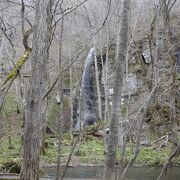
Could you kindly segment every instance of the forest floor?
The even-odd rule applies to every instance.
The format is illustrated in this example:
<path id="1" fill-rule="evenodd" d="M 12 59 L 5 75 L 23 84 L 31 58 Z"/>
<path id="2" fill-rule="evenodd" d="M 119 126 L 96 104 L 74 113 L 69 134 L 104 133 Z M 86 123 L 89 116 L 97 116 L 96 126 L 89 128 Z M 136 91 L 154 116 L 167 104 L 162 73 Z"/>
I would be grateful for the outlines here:
<path id="1" fill-rule="evenodd" d="M 104 146 L 104 139 L 101 137 L 95 137 L 88 135 L 90 136 L 85 136 L 75 149 L 71 160 L 70 165 L 74 166 L 79 165 L 103 165 L 105 161 Z M 12 143 L 10 148 L 9 145 L 9 137 L 2 137 L 0 144 L 0 163 L 1 171 L 8 172 L 13 172 L 12 166 L 8 168 L 8 163 L 12 162 L 20 164 L 21 160 L 21 140 L 17 135 L 11 138 Z M 149 147 L 142 147 L 138 157 L 135 162 L 135 165 L 142 166 L 155 166 L 162 165 L 166 160 L 168 156 L 171 151 L 170 145 L 161 149 L 157 150 L 152 141 Z M 53 137 L 47 137 L 45 141 L 46 141 L 47 146 L 44 152 L 44 155 L 41 155 L 41 166 L 55 166 L 57 158 L 57 138 Z M 66 163 L 72 148 L 70 141 L 70 137 L 66 134 L 62 142 L 61 161 L 62 165 Z M 124 164 L 127 164 L 131 157 L 134 148 L 134 144 L 127 143 L 126 151 L 124 160 Z M 178 158 L 174 158 L 173 163 L 180 166 L 180 157 L 176 157 Z M 6 164 L 6 168 L 4 168 L 5 166 Z"/>
<path id="2" fill-rule="evenodd" d="M 3 113 L 4 113 L 5 134 L 0 141 L 0 166 L 1 170 L 0 172 L 4 171 L 4 172 L 12 170 L 12 164 L 14 168 L 16 164 L 20 164 L 22 155 L 21 137 L 22 125 L 22 114 L 16 113 L 17 109 L 15 98 L 11 92 L 7 97 Z M 77 164 L 86 165 L 91 165 L 89 164 L 98 165 L 103 165 L 105 161 L 104 144 L 104 140 L 103 136 L 104 126 L 102 122 L 96 127 L 90 127 L 83 136 L 80 142 L 75 149 L 72 157 L 70 163 L 72 165 L 79 165 Z M 171 151 L 171 145 L 169 142 L 166 147 L 158 148 L 154 141 L 158 137 L 152 137 L 154 132 L 151 132 L 148 138 L 150 145 L 149 147 L 141 146 L 141 150 L 135 162 L 136 165 L 143 166 L 147 165 L 150 166 L 156 166 L 161 165 L 165 162 L 169 155 Z M 41 155 L 40 161 L 42 166 L 56 166 L 57 157 L 58 141 L 56 135 L 51 134 L 45 137 L 46 147 L 44 150 L 44 155 Z M 67 160 L 72 149 L 71 141 L 69 133 L 64 133 L 62 139 L 61 163 L 66 164 Z M 131 158 L 132 154 L 135 144 L 128 142 L 124 159 L 124 165 L 126 165 Z M 178 157 L 173 159 L 173 162 L 178 165 L 180 165 L 180 157 Z M 93 133 L 97 130 L 102 133 L 95 137 Z M 118 153 L 117 155 L 117 159 L 121 159 Z M 51 115 L 49 119 L 53 119 Z"/>

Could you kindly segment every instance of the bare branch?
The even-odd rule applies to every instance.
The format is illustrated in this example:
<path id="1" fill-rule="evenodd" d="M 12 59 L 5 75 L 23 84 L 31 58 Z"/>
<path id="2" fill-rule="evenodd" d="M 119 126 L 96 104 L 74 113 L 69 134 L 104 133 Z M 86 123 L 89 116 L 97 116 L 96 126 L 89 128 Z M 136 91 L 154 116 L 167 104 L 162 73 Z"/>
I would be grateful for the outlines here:
<path id="1" fill-rule="evenodd" d="M 16 5 L 22 6 L 22 3 L 15 2 L 10 0 L 1 0 L 0 3 L 10 3 Z M 29 5 L 25 4 L 24 5 L 29 8 L 33 8 L 34 10 L 34 6 Z"/>
<path id="2" fill-rule="evenodd" d="M 6 30 L 7 29 L 5 29 L 1 27 L 2 28 L 0 28 L 2 32 L 6 38 L 9 42 L 12 48 L 13 54 L 14 57 L 15 55 L 15 51 L 16 53 L 14 46 L 13 42 L 12 44 L 11 36 L 10 38 L 8 34 L 7 36 Z M 2 19 L 1 20 L 2 22 Z"/>
<path id="3" fill-rule="evenodd" d="M 128 164 L 124 171 L 123 172 L 120 178 L 118 179 L 123 180 L 127 172 L 127 171 L 132 165 L 136 159 L 138 154 L 140 151 L 140 140 L 142 131 L 142 127 L 145 120 L 145 118 L 147 114 L 148 109 L 150 104 L 154 98 L 157 90 L 157 86 L 155 86 L 151 92 L 145 103 L 144 103 L 142 107 L 138 112 L 141 112 L 142 113 L 139 124 L 137 136 L 136 145 L 134 152 L 131 159 Z"/>
<path id="4" fill-rule="evenodd" d="M 65 16 L 69 14 L 78 8 L 86 2 L 89 0 L 84 0 L 84 1 L 74 6 L 70 7 L 69 7 L 62 12 L 60 13 L 64 13 L 64 17 Z M 56 24 L 62 19 L 62 17 L 58 19 L 53 26 L 53 27 L 57 25 Z M 66 11 L 67 11 L 67 12 L 66 13 Z"/>
<path id="5" fill-rule="evenodd" d="M 30 51 L 32 50 L 30 46 L 29 48 L 28 39 L 29 37 L 32 32 L 32 28 L 30 29 L 24 33 L 23 42 L 23 43 L 25 50 Z"/>
<path id="6" fill-rule="evenodd" d="M 169 14 L 171 10 L 177 1 L 178 0 L 174 0 L 174 1 L 170 7 L 169 6 L 168 14 Z"/>
<path id="7" fill-rule="evenodd" d="M 109 2 L 109 7 L 105 18 L 101 26 L 89 39 L 82 49 L 76 56 L 76 57 L 71 60 L 71 62 L 66 69 L 63 70 L 65 71 L 71 67 L 77 60 L 80 56 L 86 49 L 93 38 L 103 27 L 105 24 L 108 18 L 111 6 L 111 0 Z M 43 95 L 41 100 L 44 100 L 47 96 L 53 89 L 57 82 L 61 74 L 60 72 L 55 79 L 55 80 L 52 84 L 51 86 L 44 95 Z"/>
<path id="8" fill-rule="evenodd" d="M 25 13 L 24 15 L 25 11 L 25 7 L 24 0 L 21 0 L 22 3 L 21 8 L 21 19 L 22 33 L 23 37 L 25 33 L 24 23 L 25 17 Z"/>
<path id="9" fill-rule="evenodd" d="M 168 158 L 168 159 L 164 165 L 162 170 L 158 178 L 156 179 L 159 180 L 163 180 L 164 179 L 166 175 L 167 169 L 170 163 L 175 156 L 179 154 L 180 150 L 180 145 L 178 145 L 171 153 Z"/>

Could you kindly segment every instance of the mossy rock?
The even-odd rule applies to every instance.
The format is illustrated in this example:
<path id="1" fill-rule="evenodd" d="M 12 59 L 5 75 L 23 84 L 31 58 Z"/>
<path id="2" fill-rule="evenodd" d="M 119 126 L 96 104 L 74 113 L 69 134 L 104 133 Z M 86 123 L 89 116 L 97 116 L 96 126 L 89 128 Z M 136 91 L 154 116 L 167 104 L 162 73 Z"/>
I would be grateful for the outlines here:
<path id="1" fill-rule="evenodd" d="M 9 161 L 4 163 L 3 163 L 1 167 L 1 169 L 4 173 L 5 172 L 17 174 L 21 173 L 20 172 L 20 163 L 19 162 Z"/>

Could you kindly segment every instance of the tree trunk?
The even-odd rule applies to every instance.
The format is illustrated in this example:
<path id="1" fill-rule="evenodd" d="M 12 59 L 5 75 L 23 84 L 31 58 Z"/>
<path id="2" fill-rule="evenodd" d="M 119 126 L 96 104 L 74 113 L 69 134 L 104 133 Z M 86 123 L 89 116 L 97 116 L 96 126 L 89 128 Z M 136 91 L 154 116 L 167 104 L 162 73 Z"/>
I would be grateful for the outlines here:
<path id="1" fill-rule="evenodd" d="M 61 154 L 62 142 L 61 144 L 62 138 L 63 121 L 64 102 L 64 101 L 63 84 L 64 84 L 63 81 L 64 74 L 63 72 L 62 55 L 63 36 L 64 26 L 64 12 L 62 15 L 62 17 L 61 28 L 59 42 L 60 42 L 59 47 L 59 71 L 61 74 L 58 84 L 59 93 L 60 101 L 59 106 L 60 114 L 59 112 L 58 127 L 57 132 L 58 142 L 58 146 L 57 161 L 56 178 L 56 180 L 59 180 L 60 174 L 60 166 Z M 61 9 L 62 13 L 63 11 L 61 7 Z"/>
<path id="2" fill-rule="evenodd" d="M 109 180 L 115 179 L 114 178 L 115 171 L 116 153 L 118 141 L 118 134 L 119 124 L 120 114 L 121 110 L 120 110 L 122 90 L 124 72 L 125 70 L 125 65 L 127 50 L 128 34 L 129 18 L 130 4 L 130 0 L 124 0 L 123 4 L 122 15 L 122 20 L 121 24 L 119 37 L 119 41 L 117 45 L 117 57 L 115 67 L 115 72 L 114 89 L 113 100 L 112 115 L 110 123 L 110 132 L 108 146 L 104 175 L 104 179 Z"/>
<path id="3" fill-rule="evenodd" d="M 159 11 L 157 12 L 156 27 L 156 55 L 154 61 L 154 86 L 157 86 L 160 82 L 163 66 L 163 52 L 165 43 L 164 40 L 164 30 L 165 26 L 164 15 L 164 0 L 160 0 L 159 3 Z"/>
<path id="4" fill-rule="evenodd" d="M 104 81 L 104 88 L 105 102 L 104 118 L 104 121 L 107 126 L 107 121 L 109 117 L 108 114 L 109 109 L 108 108 L 108 103 L 109 105 L 108 100 L 108 73 L 107 75 L 108 71 L 108 65 L 109 61 L 108 57 L 109 53 L 109 49 L 107 45 L 106 56 L 105 66 L 103 70 L 105 72 L 103 73 L 104 77 L 103 75 Z"/>
<path id="5" fill-rule="evenodd" d="M 97 65 L 98 61 L 97 63 L 96 48 L 96 41 L 94 38 L 94 48 L 95 46 L 94 51 L 94 55 L 95 69 L 96 83 L 97 92 L 98 100 L 98 111 L 99 119 L 102 120 L 102 110 L 101 107 L 102 109 L 101 102 L 101 98 L 100 85 L 99 78 L 98 63 Z"/>
<path id="6" fill-rule="evenodd" d="M 73 71 L 71 65 L 70 68 L 70 77 L 69 75 L 70 83 L 70 98 L 69 102 L 70 106 L 70 131 L 71 143 L 73 143 L 73 78 L 72 80 L 73 75 Z M 69 54 L 69 66 L 71 63 L 71 50 L 68 51 L 70 51 Z"/>
<path id="7" fill-rule="evenodd" d="M 50 42 L 51 36 L 51 27 L 52 19 L 51 10 L 53 1 L 36 0 L 35 9 L 35 16 L 33 40 L 33 45 L 32 54 L 30 58 L 32 65 L 31 75 L 29 85 L 30 85 L 27 91 L 27 95 L 25 109 L 25 116 L 24 139 L 23 156 L 20 177 L 21 180 L 39 180 L 39 170 L 40 150 L 42 143 L 42 134 L 45 117 L 46 103 L 46 99 L 42 102 L 42 97 L 45 92 L 47 83 L 47 68 L 49 49 Z"/>

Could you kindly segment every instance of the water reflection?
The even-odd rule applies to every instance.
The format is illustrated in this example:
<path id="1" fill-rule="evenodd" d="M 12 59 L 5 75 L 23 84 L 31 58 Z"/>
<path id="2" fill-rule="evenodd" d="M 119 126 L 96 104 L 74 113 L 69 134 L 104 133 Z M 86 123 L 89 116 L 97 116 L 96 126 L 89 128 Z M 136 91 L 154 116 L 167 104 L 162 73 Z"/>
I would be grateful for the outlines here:
<path id="1" fill-rule="evenodd" d="M 92 166 L 90 167 L 69 167 L 66 176 L 68 178 L 79 178 L 83 179 L 88 178 L 102 178 L 103 168 L 102 166 Z M 156 180 L 160 173 L 161 169 L 161 167 L 133 167 L 129 169 L 126 179 L 146 180 Z M 180 167 L 172 167 L 168 168 L 167 177 L 164 179 L 167 180 L 179 180 L 180 178 Z M 46 168 L 45 170 L 49 176 L 55 176 L 55 168 Z M 123 169 L 119 170 L 122 171 L 122 170 Z"/>

